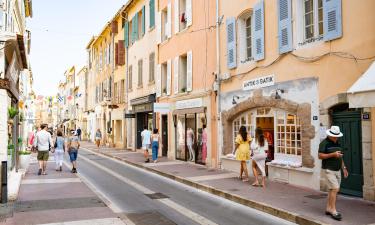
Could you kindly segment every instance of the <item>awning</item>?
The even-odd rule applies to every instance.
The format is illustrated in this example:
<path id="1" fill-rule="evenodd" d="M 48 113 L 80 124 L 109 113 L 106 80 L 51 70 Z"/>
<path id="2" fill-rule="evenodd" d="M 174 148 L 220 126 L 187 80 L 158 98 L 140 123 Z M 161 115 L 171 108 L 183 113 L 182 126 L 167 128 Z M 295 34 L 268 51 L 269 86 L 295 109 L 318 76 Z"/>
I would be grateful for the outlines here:
<path id="1" fill-rule="evenodd" d="M 350 88 L 347 92 L 348 93 L 349 107 L 352 108 L 375 107 L 375 62 L 373 62 L 369 68 L 367 70 Z"/>

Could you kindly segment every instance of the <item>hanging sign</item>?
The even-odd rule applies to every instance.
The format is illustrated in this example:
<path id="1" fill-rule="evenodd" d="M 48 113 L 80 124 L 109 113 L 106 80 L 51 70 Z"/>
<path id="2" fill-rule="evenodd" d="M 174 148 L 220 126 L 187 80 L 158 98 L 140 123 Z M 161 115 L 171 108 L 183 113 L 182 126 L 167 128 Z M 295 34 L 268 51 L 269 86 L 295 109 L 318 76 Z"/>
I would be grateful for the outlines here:
<path id="1" fill-rule="evenodd" d="M 268 75 L 270 76 L 265 76 L 250 80 L 243 82 L 243 90 L 249 90 L 261 88 L 270 86 L 274 85 L 275 81 L 274 75 Z"/>

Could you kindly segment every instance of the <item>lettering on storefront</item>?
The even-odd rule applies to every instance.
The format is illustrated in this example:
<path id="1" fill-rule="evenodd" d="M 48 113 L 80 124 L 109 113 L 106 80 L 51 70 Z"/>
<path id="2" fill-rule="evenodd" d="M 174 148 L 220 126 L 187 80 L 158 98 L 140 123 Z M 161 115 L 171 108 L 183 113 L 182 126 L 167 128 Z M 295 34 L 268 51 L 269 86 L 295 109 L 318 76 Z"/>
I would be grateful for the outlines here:
<path id="1" fill-rule="evenodd" d="M 157 112 L 163 114 L 168 114 L 171 110 L 171 104 L 169 103 L 154 103 L 154 112 Z"/>
<path id="2" fill-rule="evenodd" d="M 261 77 L 251 80 L 245 81 L 243 84 L 243 90 L 250 90 L 259 88 L 266 87 L 274 85 L 275 81 L 274 75 L 271 75 L 267 76 Z"/>
<path id="3" fill-rule="evenodd" d="M 176 109 L 184 109 L 193 108 L 202 107 L 203 105 L 203 99 L 201 98 L 195 98 L 197 99 L 193 99 L 178 101 L 176 103 Z"/>

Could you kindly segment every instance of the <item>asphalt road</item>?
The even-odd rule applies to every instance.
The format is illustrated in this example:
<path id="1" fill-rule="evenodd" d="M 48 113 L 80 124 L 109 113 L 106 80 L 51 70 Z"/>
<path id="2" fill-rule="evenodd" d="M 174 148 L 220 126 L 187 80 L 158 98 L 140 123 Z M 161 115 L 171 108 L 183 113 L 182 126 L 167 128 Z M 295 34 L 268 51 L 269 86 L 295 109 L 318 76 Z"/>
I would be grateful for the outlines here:
<path id="1" fill-rule="evenodd" d="M 241 225 L 294 224 L 270 215 L 233 202 L 193 188 L 185 185 L 116 160 L 95 154 L 84 149 L 80 149 L 78 157 L 78 168 L 79 174 L 83 180 L 90 184 L 101 197 L 107 200 L 107 204 L 117 213 L 124 216 L 129 219 L 135 224 L 150 224 L 154 225 L 161 224 L 221 224 L 226 225 L 239 224 Z"/>

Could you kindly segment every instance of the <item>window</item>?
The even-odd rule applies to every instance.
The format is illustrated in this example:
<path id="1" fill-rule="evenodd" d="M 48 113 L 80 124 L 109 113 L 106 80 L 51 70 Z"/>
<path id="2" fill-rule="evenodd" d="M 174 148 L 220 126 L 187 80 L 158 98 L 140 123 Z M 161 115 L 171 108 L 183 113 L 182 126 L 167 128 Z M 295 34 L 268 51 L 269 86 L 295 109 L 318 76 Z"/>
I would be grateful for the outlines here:
<path id="1" fill-rule="evenodd" d="M 138 31 L 137 35 L 138 35 L 137 39 L 141 39 L 143 36 L 144 35 L 142 25 L 144 21 L 143 20 L 143 12 L 142 10 L 138 12 L 138 28 L 137 26 Z"/>
<path id="2" fill-rule="evenodd" d="M 245 63 L 249 61 L 253 60 L 252 53 L 252 25 L 251 27 L 252 21 L 252 16 L 251 18 L 252 13 L 251 11 L 247 11 L 241 15 L 238 20 L 238 32 L 239 42 L 238 49 L 240 60 L 241 63 Z"/>
<path id="3" fill-rule="evenodd" d="M 162 94 L 167 94 L 167 62 L 166 62 L 161 65 L 161 76 L 162 86 L 161 84 L 162 88 Z"/>
<path id="4" fill-rule="evenodd" d="M 125 90 L 124 92 L 125 88 L 125 80 L 123 80 L 125 79 L 121 80 L 120 95 L 119 93 L 120 99 L 120 103 L 124 103 L 124 94 Z"/>
<path id="5" fill-rule="evenodd" d="M 181 93 L 183 93 L 187 91 L 187 55 L 185 55 L 178 57 L 180 58 L 179 67 L 179 83 L 178 85 L 180 94 Z"/>
<path id="6" fill-rule="evenodd" d="M 285 112 L 280 112 L 280 110 L 277 114 L 277 119 L 276 124 L 277 122 L 276 141 L 277 139 L 276 146 L 276 152 L 278 153 L 296 155 L 302 155 L 301 128 L 299 117 L 298 119 L 296 115 L 289 114 Z"/>
<path id="7" fill-rule="evenodd" d="M 179 0 L 179 31 L 184 30 L 186 27 L 186 21 L 187 23 L 186 16 L 186 0 Z"/>
<path id="8" fill-rule="evenodd" d="M 149 57 L 149 81 L 150 83 L 154 82 L 155 78 L 155 53 L 151 53 Z"/>
<path id="9" fill-rule="evenodd" d="M 134 29 L 133 25 L 133 21 L 132 19 L 129 23 L 129 27 L 128 30 L 129 28 L 130 40 L 129 45 L 132 45 L 134 42 L 134 33 L 133 35 L 134 30 L 133 27 Z"/>
<path id="10" fill-rule="evenodd" d="M 132 65 L 129 66 L 128 76 L 129 74 L 128 81 L 128 87 L 131 92 L 132 88 Z"/>
<path id="11" fill-rule="evenodd" d="M 168 10 L 166 7 L 161 13 L 162 21 L 161 38 L 161 40 L 162 42 L 168 39 L 168 34 L 169 30 L 168 32 L 169 27 L 168 20 Z"/>
<path id="12" fill-rule="evenodd" d="M 322 0 L 303 0 L 303 16 L 304 20 L 303 24 L 304 32 L 304 40 L 310 40 L 322 37 L 323 35 L 323 5 Z"/>
<path id="13" fill-rule="evenodd" d="M 142 76 L 143 70 L 143 60 L 139 60 L 138 63 L 138 87 L 142 87 L 143 83 L 142 77 L 143 75 Z"/>
<path id="14" fill-rule="evenodd" d="M 149 5 L 149 18 L 150 20 L 149 27 L 152 28 L 155 26 L 155 0 L 150 0 Z"/>
<path id="15" fill-rule="evenodd" d="M 114 103 L 118 103 L 119 102 L 118 95 L 118 84 L 117 81 L 114 85 Z"/>

